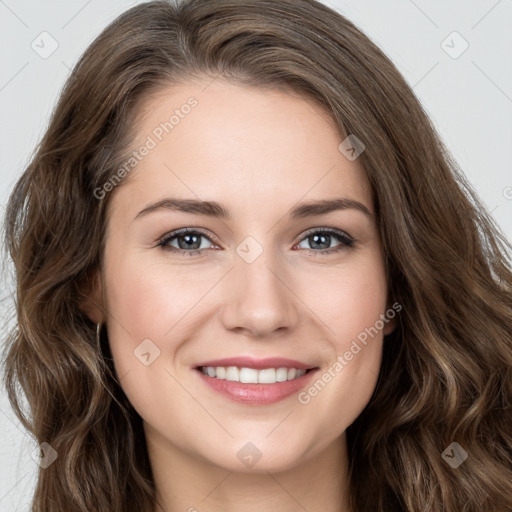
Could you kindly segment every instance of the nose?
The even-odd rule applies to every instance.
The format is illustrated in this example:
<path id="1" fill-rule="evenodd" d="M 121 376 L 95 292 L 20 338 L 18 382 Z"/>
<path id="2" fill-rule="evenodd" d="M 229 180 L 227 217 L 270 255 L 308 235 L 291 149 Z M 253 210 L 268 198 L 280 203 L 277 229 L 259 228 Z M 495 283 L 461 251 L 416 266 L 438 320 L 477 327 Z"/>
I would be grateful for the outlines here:
<path id="1" fill-rule="evenodd" d="M 222 310 L 221 319 L 226 329 L 243 333 L 253 337 L 260 338 L 271 336 L 275 331 L 293 330 L 298 320 L 297 299 L 290 288 L 290 284 L 283 269 L 278 269 L 275 263 L 271 264 L 268 258 L 264 258 L 265 252 L 255 261 L 249 264 L 241 258 L 235 258 L 234 268 L 228 275 L 226 294 L 228 298 Z"/>

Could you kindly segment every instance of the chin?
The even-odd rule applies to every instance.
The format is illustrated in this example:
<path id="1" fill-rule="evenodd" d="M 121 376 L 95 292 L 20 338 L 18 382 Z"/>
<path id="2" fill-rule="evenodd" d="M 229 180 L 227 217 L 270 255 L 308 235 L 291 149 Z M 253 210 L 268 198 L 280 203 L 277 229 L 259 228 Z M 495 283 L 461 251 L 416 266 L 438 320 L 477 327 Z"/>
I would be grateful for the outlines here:
<path id="1" fill-rule="evenodd" d="M 306 457 L 304 453 L 300 450 L 294 451 L 288 444 L 285 451 L 283 451 L 281 442 L 281 449 L 277 449 L 269 444 L 263 442 L 258 445 L 249 441 L 241 443 L 237 443 L 233 450 L 227 450 L 222 453 L 216 454 L 210 454 L 206 458 L 213 464 L 226 470 L 241 473 L 256 474 L 277 473 L 287 471 L 303 463 Z"/>

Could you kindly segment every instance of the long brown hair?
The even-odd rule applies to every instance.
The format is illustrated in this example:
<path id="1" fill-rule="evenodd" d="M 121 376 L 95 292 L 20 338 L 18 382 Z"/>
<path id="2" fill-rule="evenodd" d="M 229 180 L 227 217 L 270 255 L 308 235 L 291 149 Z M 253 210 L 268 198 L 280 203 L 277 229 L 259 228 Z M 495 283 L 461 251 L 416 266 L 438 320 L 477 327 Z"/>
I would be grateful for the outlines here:
<path id="1" fill-rule="evenodd" d="M 366 148 L 359 158 L 371 183 L 385 255 L 390 297 L 403 306 L 397 329 L 385 339 L 382 365 L 376 389 L 367 407 L 347 430 L 350 464 L 350 498 L 353 511 L 503 512 L 512 510 L 512 278 L 510 247 L 451 158 L 413 92 L 387 57 L 347 19 L 315 0 L 196 0 L 180 2 L 153 1 L 131 8 L 109 25 L 84 53 L 68 79 L 44 137 L 9 199 L 5 224 L 6 244 L 15 267 L 17 324 L 8 337 L 5 353 L 5 381 L 12 405 L 27 429 L 41 442 L 48 442 L 59 455 L 53 464 L 39 472 L 32 510 L 36 512 L 154 511 L 155 491 L 140 418 L 124 395 L 114 375 L 106 337 L 96 346 L 96 327 L 79 308 L 86 293 L 88 275 L 101 264 L 109 194 L 99 200 L 96 193 L 125 163 L 137 124 L 137 108 L 152 91 L 194 78 L 222 76 L 238 84 L 285 89 L 315 99 L 335 120 L 343 137 L 354 133 Z M 456 469 L 441 454 L 455 442 L 469 454 Z M 30 409 L 24 411 L 23 394 Z"/>

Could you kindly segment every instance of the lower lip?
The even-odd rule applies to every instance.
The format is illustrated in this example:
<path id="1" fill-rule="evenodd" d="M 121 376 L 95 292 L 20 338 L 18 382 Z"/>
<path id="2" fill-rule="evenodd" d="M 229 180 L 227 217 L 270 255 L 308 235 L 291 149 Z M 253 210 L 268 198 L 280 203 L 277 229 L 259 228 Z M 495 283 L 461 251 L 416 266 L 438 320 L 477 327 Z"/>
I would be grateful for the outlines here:
<path id="1" fill-rule="evenodd" d="M 233 401 L 250 405 L 267 405 L 276 403 L 298 392 L 308 384 L 318 369 L 310 370 L 302 376 L 289 381 L 279 382 L 271 384 L 252 384 L 226 380 L 208 376 L 196 369 L 196 371 L 207 385 L 215 391 Z"/>

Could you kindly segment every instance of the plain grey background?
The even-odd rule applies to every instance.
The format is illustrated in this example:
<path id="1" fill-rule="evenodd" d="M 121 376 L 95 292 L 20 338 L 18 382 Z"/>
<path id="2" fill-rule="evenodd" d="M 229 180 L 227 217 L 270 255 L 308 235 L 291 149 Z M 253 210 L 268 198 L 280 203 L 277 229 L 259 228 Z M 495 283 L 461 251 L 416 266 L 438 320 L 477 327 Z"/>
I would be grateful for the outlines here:
<path id="1" fill-rule="evenodd" d="M 323 0 L 351 20 L 386 52 L 413 88 L 452 153 L 508 238 L 512 241 L 512 30 L 512 0 L 387 0 Z M 124 10 L 138 3 L 120 0 L 84 0 L 58 1 L 0 0 L 0 133 L 2 161 L 0 175 L 0 213 L 2 217 L 9 192 L 22 171 L 47 125 L 50 113 L 66 78 L 80 55 L 105 26 Z M 0 395 L 0 511 L 28 511 L 38 464 L 30 457 L 37 445 L 15 418 L 2 388 Z M 13 285 L 4 276 L 0 288 L 0 313 L 3 317 L 11 303 L 8 297 Z"/>

